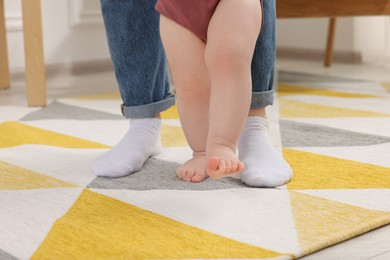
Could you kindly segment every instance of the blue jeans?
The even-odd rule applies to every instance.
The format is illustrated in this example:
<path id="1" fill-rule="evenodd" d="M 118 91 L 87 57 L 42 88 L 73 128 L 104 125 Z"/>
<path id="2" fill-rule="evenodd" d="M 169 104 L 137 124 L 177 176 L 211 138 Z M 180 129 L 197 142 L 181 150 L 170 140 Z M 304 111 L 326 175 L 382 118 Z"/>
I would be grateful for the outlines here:
<path id="1" fill-rule="evenodd" d="M 157 0 L 101 0 L 101 5 L 112 62 L 123 102 L 122 113 L 127 118 L 150 118 L 174 105 L 175 101 L 174 97 L 170 90 L 165 54 L 160 38 L 159 29 L 159 15 L 154 9 Z M 252 64 L 252 99 L 251 108 L 261 108 L 273 104 L 273 83 L 275 59 L 275 27 L 276 15 L 275 0 L 264 0 L 263 5 L 264 20 L 261 33 L 257 41 Z"/>

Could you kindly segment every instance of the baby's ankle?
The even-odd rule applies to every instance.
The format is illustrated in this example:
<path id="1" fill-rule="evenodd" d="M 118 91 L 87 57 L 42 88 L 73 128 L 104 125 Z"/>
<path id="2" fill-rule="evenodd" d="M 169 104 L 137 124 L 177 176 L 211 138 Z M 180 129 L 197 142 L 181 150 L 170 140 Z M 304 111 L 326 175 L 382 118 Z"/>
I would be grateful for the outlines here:
<path id="1" fill-rule="evenodd" d="M 207 155 L 206 154 L 206 152 L 204 151 L 193 151 L 193 157 L 199 157 Z"/>
<path id="2" fill-rule="evenodd" d="M 212 140 L 208 141 L 206 150 L 206 154 L 208 155 L 212 155 L 213 151 L 228 150 L 236 154 L 237 146 L 236 142 L 225 138 L 213 138 Z"/>

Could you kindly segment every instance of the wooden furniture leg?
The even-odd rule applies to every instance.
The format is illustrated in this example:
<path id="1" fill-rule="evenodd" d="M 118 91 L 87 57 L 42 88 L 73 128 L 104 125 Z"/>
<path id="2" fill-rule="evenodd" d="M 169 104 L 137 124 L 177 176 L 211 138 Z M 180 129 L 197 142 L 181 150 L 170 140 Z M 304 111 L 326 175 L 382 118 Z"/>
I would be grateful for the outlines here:
<path id="1" fill-rule="evenodd" d="M 327 39 L 326 50 L 324 60 L 324 66 L 326 67 L 330 67 L 332 63 L 333 55 L 333 51 L 334 41 L 336 29 L 336 17 L 331 17 L 329 20 L 328 35 Z"/>
<path id="2" fill-rule="evenodd" d="M 27 102 L 29 106 L 46 106 L 46 81 L 44 57 L 42 28 L 41 11 L 41 0 L 22 0 L 22 9 L 23 23 L 24 39 L 25 53 L 26 75 L 27 97 Z"/>
<path id="3" fill-rule="evenodd" d="M 5 18 L 4 1 L 0 0 L 0 89 L 6 89 L 10 87 L 10 75 L 8 59 L 7 44 L 6 35 Z"/>

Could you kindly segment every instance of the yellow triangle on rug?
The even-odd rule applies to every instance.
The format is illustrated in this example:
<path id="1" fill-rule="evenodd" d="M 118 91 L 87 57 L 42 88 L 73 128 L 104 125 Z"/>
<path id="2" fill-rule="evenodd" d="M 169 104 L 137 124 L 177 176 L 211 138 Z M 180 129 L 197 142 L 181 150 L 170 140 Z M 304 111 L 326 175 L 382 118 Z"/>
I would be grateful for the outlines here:
<path id="1" fill-rule="evenodd" d="M 371 210 L 338 202 L 296 192 L 290 192 L 290 196 L 292 205 L 292 210 L 295 220 L 298 237 L 301 247 L 301 254 L 305 255 L 331 245 L 348 239 L 389 223 L 390 219 L 390 212 L 377 211 Z M 370 219 L 369 223 L 366 222 Z"/>
<path id="2" fill-rule="evenodd" d="M 21 145 L 34 144 L 46 145 L 62 147 L 67 148 L 110 148 L 110 146 L 105 145 L 90 141 L 50 131 L 30 126 L 19 122 L 8 121 L 0 124 L 0 148 L 3 148 Z"/>
<path id="3" fill-rule="evenodd" d="M 37 189 L 60 188 L 66 188 L 77 187 L 76 185 L 48 176 L 26 169 L 1 161 L 0 162 L 0 190 L 20 190 Z"/>
<path id="4" fill-rule="evenodd" d="M 173 220 L 157 214 L 85 189 L 71 209 L 62 217 L 56 221 L 53 227 L 31 259 L 69 259 L 73 258 L 94 259 L 168 259 L 237 258 L 274 258 L 284 254 L 253 246 L 217 235 Z"/>
<path id="5" fill-rule="evenodd" d="M 293 180 L 287 184 L 288 189 L 293 190 L 307 190 L 312 189 L 316 190 L 321 189 L 349 189 L 380 188 L 390 188 L 390 168 L 368 164 L 322 155 L 294 150 L 292 149 L 283 149 L 284 156 L 291 166 L 293 170 L 294 174 Z"/>

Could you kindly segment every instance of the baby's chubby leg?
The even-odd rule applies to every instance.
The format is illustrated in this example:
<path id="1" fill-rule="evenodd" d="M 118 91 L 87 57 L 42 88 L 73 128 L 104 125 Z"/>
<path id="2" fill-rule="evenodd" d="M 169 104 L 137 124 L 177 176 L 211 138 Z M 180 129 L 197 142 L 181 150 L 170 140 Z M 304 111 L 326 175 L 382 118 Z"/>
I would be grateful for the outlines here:
<path id="1" fill-rule="evenodd" d="M 260 0 L 245 0 L 241 1 L 231 0 L 221 0 L 210 22 L 208 30 L 208 41 L 206 45 L 206 64 L 210 76 L 211 84 L 209 119 L 209 128 L 206 151 L 208 159 L 207 172 L 210 177 L 219 178 L 234 175 L 243 170 L 244 165 L 235 154 L 237 141 L 244 126 L 250 105 L 251 97 L 251 63 L 257 38 L 260 32 L 262 17 Z"/>
<path id="2" fill-rule="evenodd" d="M 194 157 L 177 169 L 176 173 L 179 178 L 186 181 L 199 182 L 207 178 L 206 167 L 207 161 L 204 153 L 206 148 L 207 134 L 208 134 L 210 83 L 209 78 L 204 59 L 205 53 L 205 43 L 188 30 L 175 22 L 161 15 L 160 22 L 160 32 L 175 86 L 178 110 L 183 131 L 189 145 L 194 152 Z"/>

